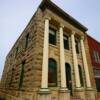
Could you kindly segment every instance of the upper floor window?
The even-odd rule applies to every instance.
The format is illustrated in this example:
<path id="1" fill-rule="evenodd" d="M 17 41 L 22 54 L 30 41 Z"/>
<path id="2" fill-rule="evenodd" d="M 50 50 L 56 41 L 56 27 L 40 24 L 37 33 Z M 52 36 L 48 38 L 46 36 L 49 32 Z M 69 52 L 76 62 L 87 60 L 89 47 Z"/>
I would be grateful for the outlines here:
<path id="1" fill-rule="evenodd" d="M 63 40 L 64 38 L 64 49 L 70 50 L 69 49 L 69 37 L 65 35 L 64 36 Z"/>
<path id="2" fill-rule="evenodd" d="M 49 43 L 55 45 L 56 45 L 56 30 L 50 27 L 49 30 Z"/>
<path id="3" fill-rule="evenodd" d="M 75 41 L 76 53 L 79 54 L 79 42 L 76 38 Z"/>
<path id="4" fill-rule="evenodd" d="M 96 61 L 94 62 L 100 63 L 100 59 L 99 54 L 98 52 L 94 50 L 93 53 L 93 59 Z"/>
<path id="5" fill-rule="evenodd" d="M 25 48 L 27 48 L 29 43 L 29 34 L 27 34 L 25 38 Z"/>
<path id="6" fill-rule="evenodd" d="M 19 47 L 16 47 L 16 52 L 15 57 L 16 57 L 19 51 Z"/>

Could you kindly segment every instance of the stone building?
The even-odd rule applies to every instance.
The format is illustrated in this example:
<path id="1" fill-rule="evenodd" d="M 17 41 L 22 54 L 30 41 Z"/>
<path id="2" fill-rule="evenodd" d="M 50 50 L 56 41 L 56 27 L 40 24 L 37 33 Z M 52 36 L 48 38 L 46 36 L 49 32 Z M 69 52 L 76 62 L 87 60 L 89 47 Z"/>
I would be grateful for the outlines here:
<path id="1" fill-rule="evenodd" d="M 90 36 L 88 34 L 87 37 L 88 43 L 90 55 L 91 57 L 92 65 L 94 73 L 94 77 L 96 82 L 97 94 L 97 96 L 100 100 L 100 43 Z"/>
<path id="2" fill-rule="evenodd" d="M 6 100 L 96 100 L 95 97 L 96 92 L 95 91 L 95 82 L 93 77 L 93 71 L 90 58 L 89 50 L 87 42 L 86 34 L 87 28 L 81 24 L 72 17 L 65 12 L 54 4 L 54 3 L 49 0 L 43 0 L 39 7 L 27 26 L 10 51 L 6 58 L 6 60 L 1 82 L 0 88 L 1 88 L 0 94 L 2 98 L 6 98 Z"/>

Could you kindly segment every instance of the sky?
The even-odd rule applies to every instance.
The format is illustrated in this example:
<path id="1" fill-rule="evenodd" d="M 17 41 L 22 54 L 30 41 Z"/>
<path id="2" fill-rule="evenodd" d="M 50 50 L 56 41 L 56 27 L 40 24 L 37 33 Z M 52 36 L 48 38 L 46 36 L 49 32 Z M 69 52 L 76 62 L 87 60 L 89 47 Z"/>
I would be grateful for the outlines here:
<path id="1" fill-rule="evenodd" d="M 4 64 L 6 56 L 15 42 L 22 32 L 26 26 L 37 9 L 42 0 L 0 0 L 0 78 L 1 78 L 4 66 Z M 88 28 L 88 34 L 92 36 L 94 38 L 100 42 L 100 30 L 99 32 L 100 26 L 100 0 L 52 0 L 52 1 L 66 12 L 69 14 L 82 24 Z"/>

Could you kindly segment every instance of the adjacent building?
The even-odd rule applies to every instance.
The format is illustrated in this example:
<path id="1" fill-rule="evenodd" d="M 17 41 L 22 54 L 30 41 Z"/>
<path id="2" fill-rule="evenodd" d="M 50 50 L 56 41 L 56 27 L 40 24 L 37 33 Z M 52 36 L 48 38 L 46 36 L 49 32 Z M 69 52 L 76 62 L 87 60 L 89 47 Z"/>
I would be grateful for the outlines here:
<path id="1" fill-rule="evenodd" d="M 89 49 L 87 40 L 87 36 L 86 34 L 87 28 L 81 24 L 76 20 L 61 9 L 52 2 L 49 0 L 43 0 L 27 26 L 10 51 L 6 58 L 6 60 L 0 87 L 1 89 L 0 94 L 2 98 L 6 98 L 8 100 L 96 100 L 95 95 L 96 94 L 95 87 L 95 83 L 91 60 L 89 52 Z"/>
<path id="2" fill-rule="evenodd" d="M 88 44 L 89 46 L 89 50 L 91 57 L 92 65 L 94 72 L 94 76 L 96 83 L 97 93 L 99 93 L 100 91 L 100 43 L 93 38 L 91 36 L 87 35 Z"/>

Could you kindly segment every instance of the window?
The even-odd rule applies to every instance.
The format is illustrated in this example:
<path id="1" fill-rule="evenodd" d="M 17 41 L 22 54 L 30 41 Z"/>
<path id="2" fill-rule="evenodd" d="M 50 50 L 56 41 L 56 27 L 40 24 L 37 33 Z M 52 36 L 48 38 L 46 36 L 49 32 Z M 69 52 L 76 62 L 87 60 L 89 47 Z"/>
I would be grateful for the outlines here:
<path id="1" fill-rule="evenodd" d="M 19 46 L 18 48 L 17 46 L 16 51 L 15 57 L 16 57 L 19 51 Z"/>
<path id="2" fill-rule="evenodd" d="M 69 90 L 70 90 L 70 94 L 72 95 L 72 84 L 71 71 L 71 67 L 69 63 L 65 63 L 65 67 L 66 77 L 66 85 Z"/>
<path id="3" fill-rule="evenodd" d="M 96 82 L 97 93 L 98 92 L 100 92 L 100 78 L 95 78 Z"/>
<path id="4" fill-rule="evenodd" d="M 64 49 L 70 50 L 69 49 L 69 40 L 68 36 L 64 35 Z"/>
<path id="5" fill-rule="evenodd" d="M 97 51 L 97 55 L 98 63 L 100 63 L 99 53 Z"/>
<path id="6" fill-rule="evenodd" d="M 12 68 L 11 71 L 10 79 L 9 86 L 10 87 L 12 83 L 13 80 L 14 68 Z"/>
<path id="7" fill-rule="evenodd" d="M 29 34 L 26 35 L 25 44 L 25 48 L 29 47 L 28 46 L 29 40 Z"/>
<path id="8" fill-rule="evenodd" d="M 76 53 L 79 54 L 79 42 L 76 38 L 75 41 Z"/>
<path id="9" fill-rule="evenodd" d="M 95 62 L 100 63 L 100 60 L 99 55 L 97 51 L 93 51 L 93 60 L 94 58 Z"/>
<path id="10" fill-rule="evenodd" d="M 83 80 L 82 69 L 80 65 L 78 65 L 79 75 L 81 86 L 85 85 L 83 84 Z"/>
<path id="11" fill-rule="evenodd" d="M 49 43 L 55 45 L 56 45 L 56 30 L 50 27 L 49 30 Z"/>
<path id="12" fill-rule="evenodd" d="M 49 63 L 48 68 L 49 66 L 48 71 L 48 82 L 50 87 L 53 86 L 57 86 L 57 65 L 55 60 L 50 58 L 49 61 Z"/>
<path id="13" fill-rule="evenodd" d="M 24 71 L 25 61 L 23 61 L 21 67 L 20 77 L 19 84 L 19 89 L 21 89 L 23 85 L 24 73 Z"/>

